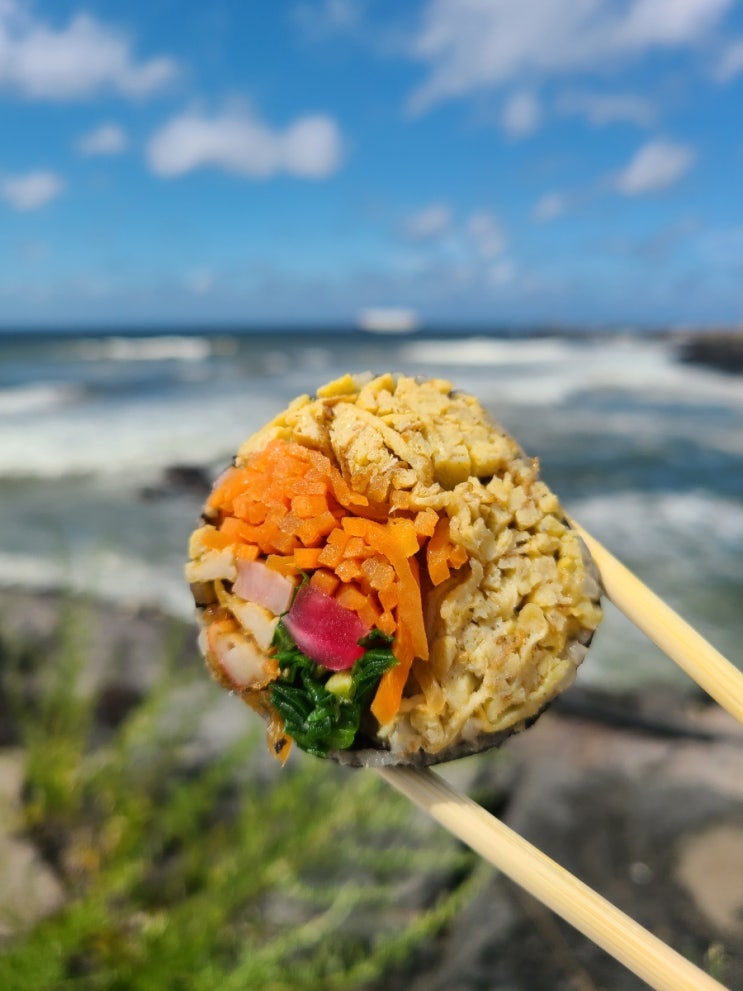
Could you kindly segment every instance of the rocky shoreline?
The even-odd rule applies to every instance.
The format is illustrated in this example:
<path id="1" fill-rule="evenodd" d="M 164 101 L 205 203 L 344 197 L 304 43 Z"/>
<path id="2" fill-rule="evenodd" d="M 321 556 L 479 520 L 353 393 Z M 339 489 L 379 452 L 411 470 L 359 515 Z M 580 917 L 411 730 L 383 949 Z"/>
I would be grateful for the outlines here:
<path id="1" fill-rule="evenodd" d="M 732 374 L 743 374 L 743 330 L 729 331 L 710 331 L 691 334 L 684 334 L 679 337 L 677 343 L 677 352 L 680 362 L 699 365 Z"/>
<path id="2" fill-rule="evenodd" d="M 501 751 L 465 759 L 439 769 L 445 777 L 677 950 L 712 970 L 731 991 L 743 991 L 743 728 L 690 685 L 688 692 L 650 687 L 618 697 L 578 683 L 528 731 L 511 739 Z M 419 947 L 403 964 L 395 964 L 383 982 L 386 991 L 440 991 L 454 987 L 463 991 L 636 991 L 643 983 L 499 874 L 482 865 L 478 893 L 442 931 Z M 191 627 L 161 615 L 85 601 L 74 605 L 85 633 L 83 680 L 96 699 L 93 736 L 100 746 L 130 710 L 145 697 L 159 674 L 151 660 L 167 647 L 190 672 L 200 664 Z M 20 827 L 25 758 L 7 695 L 0 692 L 0 939 L 11 940 L 66 903 L 65 887 L 43 852 Z M 0 633 L 0 675 L 12 651 L 28 660 L 54 657 L 54 636 L 67 603 L 63 596 L 6 590 Z M 191 766 L 208 763 L 243 731 L 249 712 L 206 681 L 206 700 L 188 757 Z M 283 771 L 266 755 L 250 771 L 270 782 Z M 435 899 L 441 877 L 420 885 L 420 898 Z"/>

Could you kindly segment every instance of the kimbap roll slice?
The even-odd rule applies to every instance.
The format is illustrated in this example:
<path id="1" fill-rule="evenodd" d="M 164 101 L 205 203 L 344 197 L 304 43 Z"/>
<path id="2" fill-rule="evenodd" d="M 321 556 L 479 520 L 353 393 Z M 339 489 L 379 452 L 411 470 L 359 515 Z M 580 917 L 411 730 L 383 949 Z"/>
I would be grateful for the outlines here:
<path id="1" fill-rule="evenodd" d="M 432 764 L 486 749 L 526 726 L 572 682 L 602 616 L 598 576 L 585 547 L 531 460 L 471 395 L 456 391 L 447 380 L 369 374 L 343 377 L 320 388 L 314 397 L 302 396 L 241 446 L 231 467 L 218 478 L 203 509 L 202 524 L 191 535 L 186 573 L 197 607 L 200 647 L 212 676 L 266 719 L 269 746 L 283 763 L 293 742 L 309 753 L 354 765 Z"/>

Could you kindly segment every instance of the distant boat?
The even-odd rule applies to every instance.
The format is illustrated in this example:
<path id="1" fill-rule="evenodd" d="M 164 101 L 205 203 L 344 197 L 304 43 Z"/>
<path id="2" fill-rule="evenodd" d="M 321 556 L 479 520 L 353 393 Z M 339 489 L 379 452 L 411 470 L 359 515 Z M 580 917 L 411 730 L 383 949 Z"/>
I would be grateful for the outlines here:
<path id="1" fill-rule="evenodd" d="M 403 308 L 370 308 L 360 311 L 355 322 L 358 328 L 371 333 L 390 334 L 398 334 L 415 332 L 420 328 L 420 322 L 415 310 Z"/>

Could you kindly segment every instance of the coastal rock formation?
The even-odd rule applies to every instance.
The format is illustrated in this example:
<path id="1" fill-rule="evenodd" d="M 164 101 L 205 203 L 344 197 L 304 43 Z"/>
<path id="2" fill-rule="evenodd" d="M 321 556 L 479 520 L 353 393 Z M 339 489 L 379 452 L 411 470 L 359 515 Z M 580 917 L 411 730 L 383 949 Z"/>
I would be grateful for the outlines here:
<path id="1" fill-rule="evenodd" d="M 733 374 L 743 372 L 743 330 L 727 332 L 719 332 L 709 331 L 683 337 L 678 346 L 678 354 L 681 361 L 711 367 L 717 370 Z"/>

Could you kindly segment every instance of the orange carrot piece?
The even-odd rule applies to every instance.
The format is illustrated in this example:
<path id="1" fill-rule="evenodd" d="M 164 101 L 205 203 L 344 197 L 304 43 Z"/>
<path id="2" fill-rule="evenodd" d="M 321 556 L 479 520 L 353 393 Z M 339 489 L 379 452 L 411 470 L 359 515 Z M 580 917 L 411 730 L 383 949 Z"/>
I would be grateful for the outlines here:
<path id="1" fill-rule="evenodd" d="M 372 713 L 381 725 L 388 723 L 393 719 L 399 709 L 404 689 L 410 670 L 414 656 L 414 649 L 408 635 L 408 631 L 399 627 L 393 645 L 393 652 L 398 661 L 397 665 L 387 670 L 382 676 L 370 708 Z"/>
<path id="2" fill-rule="evenodd" d="M 319 564 L 333 570 L 339 565 L 343 558 L 342 548 L 335 544 L 327 543 L 321 550 L 318 559 Z"/>
<path id="3" fill-rule="evenodd" d="M 256 544 L 248 543 L 240 543 L 234 546 L 234 552 L 236 557 L 242 560 L 249 561 L 253 561 L 257 560 L 259 553 L 259 549 Z"/>
<path id="4" fill-rule="evenodd" d="M 335 528 L 328 536 L 327 540 L 328 544 L 332 545 L 340 549 L 341 553 L 344 550 L 348 542 L 349 538 L 348 534 L 341 528 Z"/>
<path id="5" fill-rule="evenodd" d="M 382 613 L 381 609 L 373 597 L 365 596 L 365 604 L 357 610 L 358 617 L 370 628 L 378 627 L 378 625 Z"/>
<path id="6" fill-rule="evenodd" d="M 222 531 L 212 527 L 204 527 L 200 536 L 200 542 L 205 547 L 216 550 L 221 550 L 232 545 L 232 539 Z"/>
<path id="7" fill-rule="evenodd" d="M 434 586 L 439 585 L 450 577 L 450 570 L 448 562 L 450 547 L 448 517 L 442 516 L 438 521 L 433 535 L 426 545 L 426 562 L 429 575 Z"/>
<path id="8" fill-rule="evenodd" d="M 220 529 L 231 542 L 241 542 L 250 543 L 254 542 L 256 533 L 254 527 L 234 517 L 226 516 L 220 525 Z"/>
<path id="9" fill-rule="evenodd" d="M 244 482 L 244 473 L 242 469 L 231 467 L 223 474 L 213 489 L 207 501 L 209 508 L 218 509 L 231 505 L 233 498 L 243 490 Z"/>
<path id="10" fill-rule="evenodd" d="M 324 495 L 310 495 L 300 493 L 293 495 L 291 502 L 292 510 L 300 517 L 304 519 L 310 519 L 321 515 L 328 510 L 328 504 Z"/>
<path id="11" fill-rule="evenodd" d="M 343 559 L 334 570 L 342 582 L 350 582 L 362 575 L 361 568 L 357 560 L 352 559 Z"/>
<path id="12" fill-rule="evenodd" d="M 364 556 L 366 551 L 368 550 L 368 546 L 361 537 L 349 537 L 343 551 L 343 558 L 356 558 Z"/>
<path id="13" fill-rule="evenodd" d="M 388 521 L 387 526 L 389 533 L 393 536 L 395 541 L 406 558 L 412 557 L 419 551 L 419 545 L 414 523 L 408 519 L 397 519 L 393 518 Z"/>
<path id="14" fill-rule="evenodd" d="M 321 548 L 305 548 L 299 547 L 294 550 L 293 555 L 293 559 L 294 563 L 299 570 L 313 570 L 319 566 L 319 557 L 321 553 Z"/>
<path id="15" fill-rule="evenodd" d="M 437 512 L 428 506 L 427 508 L 418 512 L 415 517 L 413 522 L 417 533 L 424 537 L 432 537 L 439 519 Z"/>
<path id="16" fill-rule="evenodd" d="M 266 524 L 262 529 L 261 535 L 262 539 L 259 543 L 263 550 L 267 552 L 274 551 L 284 555 L 289 555 L 298 547 L 298 542 L 295 536 L 291 533 L 284 532 L 277 527 L 270 527 Z"/>
<path id="17" fill-rule="evenodd" d="M 359 610 L 364 608 L 368 599 L 354 584 L 348 583 L 342 583 L 335 596 L 337 602 L 345 608 L 358 613 Z"/>
<path id="18" fill-rule="evenodd" d="M 379 590 L 379 598 L 384 610 L 390 612 L 398 606 L 400 597 L 399 592 L 399 585 L 395 580 L 391 584 Z"/>
<path id="19" fill-rule="evenodd" d="M 269 554 L 266 558 L 265 563 L 268 568 L 288 577 L 296 575 L 298 570 L 297 566 L 294 561 L 293 557 L 283 555 Z"/>
<path id="20" fill-rule="evenodd" d="M 268 512 L 268 507 L 262 503 L 254 502 L 249 502 L 244 505 L 243 512 L 239 514 L 243 520 L 250 524 L 257 525 L 262 524 L 266 519 Z"/>
<path id="21" fill-rule="evenodd" d="M 373 589 L 380 591 L 390 586 L 394 580 L 395 573 L 391 565 L 380 556 L 376 555 L 375 556 L 366 558 L 361 564 L 361 571 Z"/>
<path id="22" fill-rule="evenodd" d="M 392 721 L 399 708 L 408 674 L 408 670 L 399 664 L 385 671 L 381 678 L 370 708 L 372 714 L 382 726 Z"/>
<path id="23" fill-rule="evenodd" d="M 404 542 L 411 533 L 417 549 L 417 538 L 411 522 L 407 520 L 408 528 L 390 524 L 383 525 L 367 520 L 368 532 L 368 540 L 371 546 L 385 556 L 395 570 L 398 576 L 400 597 L 397 611 L 398 628 L 405 627 L 409 634 L 414 655 L 424 660 L 428 659 L 428 646 L 424 623 L 420 587 L 403 545 L 398 544 L 398 537 L 402 537 Z"/>
<path id="24" fill-rule="evenodd" d="M 303 520 L 296 529 L 297 536 L 304 546 L 314 546 L 318 544 L 323 537 L 327 537 L 336 527 L 337 523 L 335 516 L 327 510 L 316 518 Z"/>
<path id="25" fill-rule="evenodd" d="M 351 536 L 358 536 L 366 539 L 367 534 L 370 521 L 363 517 L 349 516 L 345 516 L 342 520 L 342 527 L 344 532 Z"/>
<path id="26" fill-rule="evenodd" d="M 302 478 L 297 480 L 294 489 L 295 493 L 299 495 L 316 496 L 326 496 L 329 488 L 329 484 L 325 478 L 313 468 L 309 468 L 307 472 Z"/>
<path id="27" fill-rule="evenodd" d="M 340 579 L 331 571 L 321 568 L 313 572 L 309 582 L 319 590 L 328 595 L 333 595 L 340 584 Z"/>
<path id="28" fill-rule="evenodd" d="M 388 636 L 393 636 L 396 629 L 396 621 L 390 612 L 385 610 L 378 618 L 375 625 L 381 632 Z"/>

